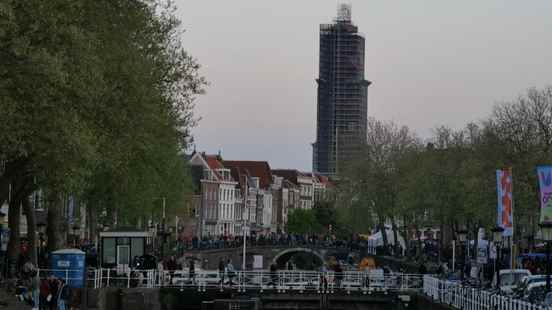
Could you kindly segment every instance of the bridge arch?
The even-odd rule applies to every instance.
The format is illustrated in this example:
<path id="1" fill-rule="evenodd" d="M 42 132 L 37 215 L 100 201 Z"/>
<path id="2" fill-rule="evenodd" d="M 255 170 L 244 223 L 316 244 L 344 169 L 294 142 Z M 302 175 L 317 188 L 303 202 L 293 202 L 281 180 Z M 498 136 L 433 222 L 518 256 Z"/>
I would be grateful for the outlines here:
<path id="1" fill-rule="evenodd" d="M 272 260 L 271 264 L 275 264 L 281 268 L 285 267 L 288 261 L 294 256 L 298 254 L 307 254 L 313 258 L 317 265 L 321 265 L 325 263 L 325 259 L 323 255 L 317 251 L 310 248 L 296 247 L 298 248 L 289 248 L 282 251 L 275 255 Z"/>

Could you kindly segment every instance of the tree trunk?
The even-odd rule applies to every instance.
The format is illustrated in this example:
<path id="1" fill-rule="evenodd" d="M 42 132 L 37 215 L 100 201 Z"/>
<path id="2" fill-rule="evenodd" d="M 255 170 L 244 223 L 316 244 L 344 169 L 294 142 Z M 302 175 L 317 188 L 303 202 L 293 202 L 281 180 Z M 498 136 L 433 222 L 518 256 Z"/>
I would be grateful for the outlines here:
<path id="1" fill-rule="evenodd" d="M 4 162 L 5 166 L 4 169 L 0 175 L 0 206 L 5 202 L 9 200 L 9 187 L 15 180 L 20 178 L 23 172 L 27 171 L 26 167 L 29 161 L 29 158 L 24 157 L 16 160 Z M 14 191 L 12 189 L 12 197 Z"/>
<path id="2" fill-rule="evenodd" d="M 60 224 L 61 212 L 61 194 L 57 192 L 53 192 L 49 198 L 48 210 L 47 221 L 47 228 L 46 232 L 47 236 L 47 248 L 48 254 L 60 248 L 62 244 L 62 233 L 60 229 L 61 223 Z"/>
<path id="3" fill-rule="evenodd" d="M 414 224 L 414 227 L 416 239 L 416 245 L 417 243 L 416 250 L 416 258 L 418 258 L 421 256 L 422 252 L 422 247 L 421 232 L 420 232 L 418 224 Z"/>
<path id="4" fill-rule="evenodd" d="M 382 239 L 384 248 L 384 253 L 388 254 L 387 253 L 388 249 L 388 241 L 385 226 L 383 218 L 381 217 L 382 216 L 378 217 L 378 222 L 379 229 L 382 235 Z"/>
<path id="5" fill-rule="evenodd" d="M 20 252 L 20 218 L 21 202 L 17 200 L 12 200 L 9 205 L 8 224 L 10 231 L 10 237 L 7 248 L 8 268 L 8 277 L 11 278 L 15 276 L 16 272 L 17 264 Z"/>
<path id="6" fill-rule="evenodd" d="M 479 228 L 481 227 L 479 223 L 479 222 L 474 225 L 474 245 L 472 249 L 473 257 L 473 258 L 477 260 L 478 251 L 479 241 Z"/>
<path id="7" fill-rule="evenodd" d="M 394 240 L 394 244 L 393 246 L 395 253 L 393 254 L 397 255 L 398 253 L 398 249 L 400 248 L 400 244 L 398 239 L 398 235 L 397 226 L 395 222 L 394 217 L 391 217 L 393 234 Z"/>
<path id="8" fill-rule="evenodd" d="M 0 207 L 5 203 L 3 202 L 7 202 L 9 198 L 9 183 L 4 182 L 0 182 Z"/>
<path id="9" fill-rule="evenodd" d="M 86 215 L 87 224 L 86 222 L 87 231 L 86 238 L 87 238 L 91 240 L 94 235 L 95 237 L 98 233 L 97 228 L 97 221 L 96 214 L 97 213 L 93 212 L 93 208 L 90 204 L 86 204 L 86 209 L 87 217 Z"/>
<path id="10" fill-rule="evenodd" d="M 37 266 L 37 261 L 38 263 L 37 257 L 38 257 L 37 253 L 36 234 L 36 216 L 35 211 L 28 198 L 29 197 L 25 197 L 22 202 L 23 213 L 25 213 L 27 222 L 27 237 L 29 241 L 29 258 L 33 265 Z"/>

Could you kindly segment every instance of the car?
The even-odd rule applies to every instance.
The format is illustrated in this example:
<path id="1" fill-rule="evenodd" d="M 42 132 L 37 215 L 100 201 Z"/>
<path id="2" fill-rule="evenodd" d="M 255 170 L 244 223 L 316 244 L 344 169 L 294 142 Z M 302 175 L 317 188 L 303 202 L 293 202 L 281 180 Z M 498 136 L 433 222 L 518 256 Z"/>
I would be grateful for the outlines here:
<path id="1" fill-rule="evenodd" d="M 531 303 L 538 303 L 542 302 L 545 298 L 546 294 L 546 282 L 537 282 L 535 283 L 529 284 L 526 290 L 522 299 Z"/>
<path id="2" fill-rule="evenodd" d="M 500 279 L 500 291 L 507 294 L 511 294 L 517 286 L 521 284 L 522 280 L 524 277 L 532 275 L 528 269 L 503 269 L 499 271 Z M 496 286 L 496 274 L 493 279 L 493 286 Z"/>
<path id="3" fill-rule="evenodd" d="M 539 282 L 543 282 L 546 281 L 546 275 L 533 275 L 529 276 L 526 276 L 522 279 L 520 283 L 513 291 L 515 296 L 521 298 L 524 296 L 525 292 L 530 284 Z"/>
<path id="4" fill-rule="evenodd" d="M 552 305 L 552 292 L 548 292 L 545 296 L 543 303 L 543 305 L 547 307 L 551 307 Z"/>

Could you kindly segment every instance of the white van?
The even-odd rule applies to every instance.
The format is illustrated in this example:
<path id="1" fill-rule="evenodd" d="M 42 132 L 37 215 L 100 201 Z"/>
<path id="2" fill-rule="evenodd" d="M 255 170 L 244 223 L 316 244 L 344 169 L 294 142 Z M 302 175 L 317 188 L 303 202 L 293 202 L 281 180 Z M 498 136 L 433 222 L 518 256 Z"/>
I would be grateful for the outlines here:
<path id="1" fill-rule="evenodd" d="M 499 274 L 500 274 L 500 291 L 509 294 L 513 292 L 513 290 L 519 286 L 524 278 L 532 275 L 530 271 L 526 269 L 502 269 Z M 493 285 L 496 286 L 496 274 L 493 279 Z"/>

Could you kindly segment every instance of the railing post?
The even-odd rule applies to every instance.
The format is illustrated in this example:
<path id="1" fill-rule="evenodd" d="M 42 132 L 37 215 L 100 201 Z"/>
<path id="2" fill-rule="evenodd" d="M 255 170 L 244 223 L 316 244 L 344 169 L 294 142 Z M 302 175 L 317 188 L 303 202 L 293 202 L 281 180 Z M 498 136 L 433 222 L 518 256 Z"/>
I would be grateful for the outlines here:
<path id="1" fill-rule="evenodd" d="M 127 286 L 127 288 L 130 288 L 130 283 L 132 271 L 130 268 L 128 271 Z"/>
<path id="2" fill-rule="evenodd" d="M 94 272 L 94 288 L 97 289 L 99 288 L 98 283 L 98 282 L 101 278 L 101 272 L 98 272 L 102 270 L 100 269 L 95 269 Z M 98 274 L 100 274 L 100 277 L 98 277 Z"/>

